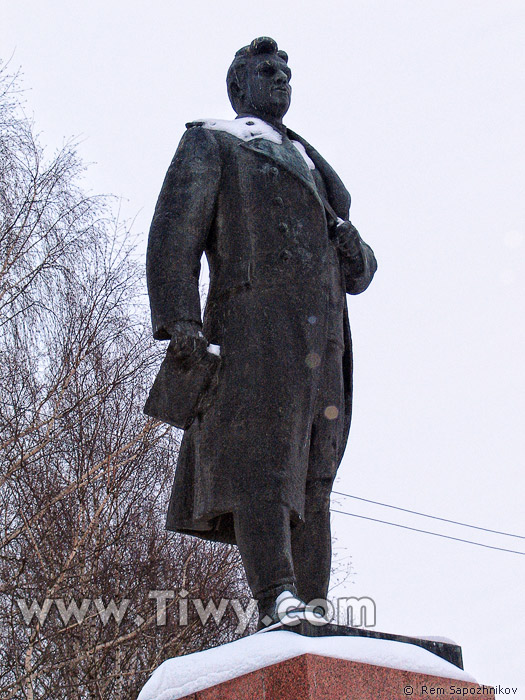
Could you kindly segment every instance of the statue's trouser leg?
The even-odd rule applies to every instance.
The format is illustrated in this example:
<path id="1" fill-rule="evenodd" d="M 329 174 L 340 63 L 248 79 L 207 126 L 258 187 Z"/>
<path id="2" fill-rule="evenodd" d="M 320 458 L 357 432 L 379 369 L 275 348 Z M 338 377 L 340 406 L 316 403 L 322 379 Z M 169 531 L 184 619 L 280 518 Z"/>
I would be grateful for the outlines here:
<path id="1" fill-rule="evenodd" d="M 305 505 L 305 521 L 292 529 L 292 549 L 294 569 L 296 576 L 298 597 L 308 603 L 315 599 L 326 599 L 330 576 L 332 551 L 331 546 L 330 513 L 330 495 L 332 484 L 332 479 L 307 481 L 307 485 Z"/>
<path id="2" fill-rule="evenodd" d="M 325 599 L 327 595 L 331 568 L 330 496 L 342 449 L 345 416 L 343 374 L 342 366 L 343 358 L 343 346 L 338 342 L 329 340 L 322 361 L 322 372 L 311 431 L 309 461 L 306 484 L 304 522 L 297 525 L 292 531 L 292 547 L 294 570 L 296 575 L 298 596 L 304 601 L 308 603 L 315 599 Z"/>
<path id="3" fill-rule="evenodd" d="M 312 428 L 308 471 L 305 493 L 305 521 L 292 529 L 290 525 L 290 510 L 280 503 L 261 501 L 250 504 L 234 513 L 235 536 L 252 593 L 256 599 L 270 599 L 286 589 L 294 590 L 297 585 L 299 597 L 306 602 L 319 598 L 325 598 L 327 593 L 331 567 L 330 496 L 332 484 L 336 473 L 344 429 L 344 394 L 342 372 L 342 347 L 337 343 L 328 341 L 326 352 L 323 358 L 323 371 Z"/>
<path id="4" fill-rule="evenodd" d="M 259 501 L 234 513 L 235 536 L 249 585 L 255 598 L 259 599 L 276 596 L 284 590 L 296 588 L 291 545 L 290 510 L 282 504 Z"/>

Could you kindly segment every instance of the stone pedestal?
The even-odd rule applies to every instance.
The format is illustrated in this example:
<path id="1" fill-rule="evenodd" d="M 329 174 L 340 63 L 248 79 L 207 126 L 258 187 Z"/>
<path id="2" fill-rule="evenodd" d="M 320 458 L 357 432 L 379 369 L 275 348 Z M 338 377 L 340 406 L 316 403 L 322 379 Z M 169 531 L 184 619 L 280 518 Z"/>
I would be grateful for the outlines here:
<path id="1" fill-rule="evenodd" d="M 305 654 L 268 666 L 186 696 L 181 700 L 405 700 L 409 697 L 419 700 L 435 697 L 482 697 L 494 700 L 493 689 L 488 686 L 480 686 L 474 683 L 391 668 L 312 654 Z"/>
<path id="2" fill-rule="evenodd" d="M 487 686 L 479 686 L 474 678 L 462 669 L 461 648 L 449 640 L 441 638 L 412 638 L 378 632 L 331 626 L 315 629 L 303 629 L 299 624 L 294 631 L 280 630 L 256 634 L 207 650 L 167 660 L 156 669 L 141 691 L 138 700 L 398 700 L 409 697 L 420 699 L 435 697 L 482 697 L 494 700 L 493 690 Z"/>

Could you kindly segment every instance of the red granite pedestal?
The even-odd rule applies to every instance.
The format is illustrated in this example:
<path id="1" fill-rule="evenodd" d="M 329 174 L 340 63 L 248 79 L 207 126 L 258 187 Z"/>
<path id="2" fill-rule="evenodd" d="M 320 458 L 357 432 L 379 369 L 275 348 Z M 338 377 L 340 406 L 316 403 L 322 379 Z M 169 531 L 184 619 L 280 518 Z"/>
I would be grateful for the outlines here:
<path id="1" fill-rule="evenodd" d="M 494 693 L 492 688 L 467 682 L 363 663 L 309 654 L 305 654 L 255 671 L 185 697 L 180 700 L 405 700 L 409 697 L 419 700 L 435 697 L 482 697 L 494 700 Z"/>

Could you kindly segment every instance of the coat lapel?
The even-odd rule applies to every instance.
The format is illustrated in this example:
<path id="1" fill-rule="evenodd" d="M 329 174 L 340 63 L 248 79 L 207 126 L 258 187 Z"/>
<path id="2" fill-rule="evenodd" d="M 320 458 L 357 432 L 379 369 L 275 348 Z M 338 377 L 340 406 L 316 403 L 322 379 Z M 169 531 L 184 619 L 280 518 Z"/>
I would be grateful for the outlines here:
<path id="1" fill-rule="evenodd" d="M 292 158 L 283 145 L 277 144 L 263 138 L 256 138 L 252 140 L 239 142 L 240 147 L 260 154 L 273 161 L 305 185 L 312 193 L 317 200 L 325 209 L 329 221 L 337 217 L 348 219 L 351 199 L 349 194 L 339 177 L 331 167 L 317 151 L 306 141 L 300 136 L 288 128 L 287 135 L 289 139 L 297 141 L 303 145 L 307 154 L 314 163 L 317 173 L 321 176 L 326 189 L 326 197 L 318 191 L 312 173 L 297 151 Z"/>
<path id="2" fill-rule="evenodd" d="M 344 219 L 348 219 L 351 200 L 350 195 L 338 175 L 322 156 L 303 138 L 288 128 L 287 133 L 288 137 L 301 143 L 304 147 L 308 155 L 314 163 L 317 170 L 322 177 L 327 191 L 328 200 L 331 206 L 335 211 L 338 217 Z"/>
<path id="3" fill-rule="evenodd" d="M 322 203 L 313 178 L 305 162 L 303 167 L 298 167 L 294 161 L 288 155 L 283 147 L 261 138 L 248 141 L 239 141 L 240 147 L 262 155 L 271 160 L 302 182 L 305 186 L 309 188 L 319 202 Z M 299 152 L 297 152 L 297 157 L 303 160 Z"/>

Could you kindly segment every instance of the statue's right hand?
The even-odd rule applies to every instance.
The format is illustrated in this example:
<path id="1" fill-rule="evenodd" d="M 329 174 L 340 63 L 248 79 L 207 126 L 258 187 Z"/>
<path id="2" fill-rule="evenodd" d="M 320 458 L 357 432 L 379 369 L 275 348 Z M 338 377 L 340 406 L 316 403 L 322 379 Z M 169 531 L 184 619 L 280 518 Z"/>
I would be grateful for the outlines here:
<path id="1" fill-rule="evenodd" d="M 181 360 L 190 360 L 196 363 L 202 359 L 207 351 L 208 343 L 201 331 L 200 325 L 193 321 L 182 321 L 174 323 L 171 333 L 170 347 L 174 352 L 177 358 Z"/>

